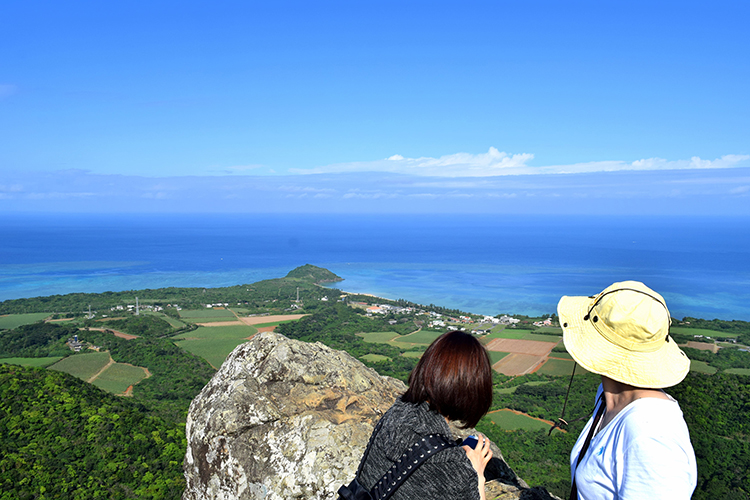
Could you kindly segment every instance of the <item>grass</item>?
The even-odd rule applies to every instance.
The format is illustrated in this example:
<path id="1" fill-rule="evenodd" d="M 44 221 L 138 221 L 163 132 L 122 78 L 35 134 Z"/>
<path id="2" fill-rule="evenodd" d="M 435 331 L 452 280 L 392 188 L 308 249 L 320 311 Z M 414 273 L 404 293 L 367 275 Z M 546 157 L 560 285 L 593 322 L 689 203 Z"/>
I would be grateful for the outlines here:
<path id="1" fill-rule="evenodd" d="M 731 368 L 724 370 L 724 373 L 727 373 L 741 375 L 750 375 L 750 369 L 744 368 Z"/>
<path id="2" fill-rule="evenodd" d="M 230 353 L 239 345 L 245 342 L 247 338 L 257 333 L 257 329 L 247 325 L 230 325 L 232 326 L 209 327 L 200 327 L 193 331 L 184 333 L 174 337 L 175 344 L 188 351 L 208 361 L 213 367 L 218 369 Z"/>
<path id="3" fill-rule="evenodd" d="M 735 338 L 739 335 L 736 333 L 728 333 L 712 330 L 679 326 L 674 326 L 670 327 L 670 333 L 688 335 L 701 335 L 710 337 L 714 339 L 718 337 L 727 338 Z"/>
<path id="4" fill-rule="evenodd" d="M 555 335 L 562 336 L 563 333 L 561 328 L 559 327 L 539 327 L 537 331 L 540 333 L 545 334 L 551 334 Z"/>
<path id="5" fill-rule="evenodd" d="M 538 334 L 530 332 L 527 332 L 519 339 L 531 341 L 552 342 L 558 342 L 562 338 L 557 336 Z"/>
<path id="6" fill-rule="evenodd" d="M 573 359 L 571 355 L 569 353 L 565 352 L 558 352 L 552 351 L 549 355 L 549 357 L 554 358 L 569 359 Z"/>
<path id="7" fill-rule="evenodd" d="M 702 361 L 690 360 L 690 371 L 693 371 L 706 374 L 713 374 L 717 372 L 717 368 L 710 366 L 706 362 Z"/>
<path id="8" fill-rule="evenodd" d="M 28 313 L 24 314 L 13 314 L 5 316 L 0 316 L 0 330 L 5 329 L 13 329 L 19 326 L 35 323 L 44 319 L 50 316 L 50 313 Z"/>
<path id="9" fill-rule="evenodd" d="M 548 359 L 535 373 L 557 376 L 570 376 L 572 372 L 574 364 L 573 360 L 553 359 Z M 576 369 L 576 375 L 580 375 L 585 373 L 585 370 L 579 366 Z"/>
<path id="10" fill-rule="evenodd" d="M 396 343 L 407 343 L 425 345 L 427 346 L 444 333 L 446 332 L 441 331 L 434 331 L 423 330 L 405 335 L 395 340 Z"/>
<path id="11" fill-rule="evenodd" d="M 371 362 L 377 362 L 384 361 L 392 359 L 388 357 L 383 355 L 375 354 L 366 354 L 360 358 Z"/>
<path id="12" fill-rule="evenodd" d="M 49 369 L 67 373 L 83 380 L 88 380 L 110 362 L 110 352 L 94 352 L 92 353 L 80 354 L 67 357 L 49 367 Z"/>
<path id="13" fill-rule="evenodd" d="M 414 358 L 419 359 L 423 355 L 423 351 L 407 351 L 402 353 L 402 356 L 410 358 Z"/>
<path id="14" fill-rule="evenodd" d="M 504 352 L 492 351 L 488 351 L 488 353 L 490 357 L 491 362 L 493 365 L 508 355 L 509 353 Z"/>
<path id="15" fill-rule="evenodd" d="M 45 367 L 57 362 L 63 358 L 61 357 L 52 357 L 30 358 L 25 358 L 16 357 L 12 358 L 6 358 L 0 359 L 0 363 L 12 364 L 16 365 L 32 367 Z"/>
<path id="16" fill-rule="evenodd" d="M 105 370 L 92 384 L 108 392 L 115 394 L 123 394 L 130 385 L 135 385 L 147 376 L 142 368 L 133 366 L 126 364 L 116 363 Z"/>
<path id="17" fill-rule="evenodd" d="M 505 430 L 516 430 L 520 429 L 527 430 L 540 430 L 538 429 L 548 430 L 551 425 L 522 414 L 520 415 L 508 410 L 500 410 L 487 415 L 481 420 L 486 420 L 500 427 Z"/>
<path id="18" fill-rule="evenodd" d="M 398 333 L 390 331 L 388 332 L 368 332 L 356 334 L 361 337 L 362 337 L 365 342 L 371 343 L 375 343 L 390 344 L 392 339 L 401 337 Z"/>

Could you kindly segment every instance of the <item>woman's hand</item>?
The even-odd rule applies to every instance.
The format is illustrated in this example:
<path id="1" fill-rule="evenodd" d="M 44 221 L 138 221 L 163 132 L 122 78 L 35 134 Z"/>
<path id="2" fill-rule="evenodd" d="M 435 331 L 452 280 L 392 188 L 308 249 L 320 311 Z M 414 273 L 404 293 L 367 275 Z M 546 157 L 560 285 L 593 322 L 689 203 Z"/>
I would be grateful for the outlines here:
<path id="1" fill-rule="evenodd" d="M 468 458 L 478 475 L 480 499 L 485 500 L 485 493 L 484 489 L 485 483 L 484 471 L 487 464 L 492 457 L 492 452 L 490 448 L 490 440 L 481 434 L 477 434 L 478 443 L 474 449 L 468 446 L 463 446 Z"/>

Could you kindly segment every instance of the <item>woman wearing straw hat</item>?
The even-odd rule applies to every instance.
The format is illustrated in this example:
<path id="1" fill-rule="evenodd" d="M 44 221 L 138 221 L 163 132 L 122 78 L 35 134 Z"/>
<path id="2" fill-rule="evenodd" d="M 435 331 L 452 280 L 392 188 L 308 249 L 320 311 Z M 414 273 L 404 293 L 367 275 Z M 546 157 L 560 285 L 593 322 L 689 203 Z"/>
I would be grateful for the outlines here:
<path id="1" fill-rule="evenodd" d="M 697 475 L 695 457 L 687 427 L 677 401 L 662 390 L 683 380 L 690 368 L 690 361 L 668 335 L 671 319 L 663 297 L 640 282 L 627 281 L 613 284 L 595 297 L 561 297 L 558 309 L 565 347 L 577 363 L 590 372 L 601 375 L 602 382 L 597 393 L 595 412 L 583 430 L 571 453 L 572 486 L 571 499 L 689 499 L 696 485 Z"/>

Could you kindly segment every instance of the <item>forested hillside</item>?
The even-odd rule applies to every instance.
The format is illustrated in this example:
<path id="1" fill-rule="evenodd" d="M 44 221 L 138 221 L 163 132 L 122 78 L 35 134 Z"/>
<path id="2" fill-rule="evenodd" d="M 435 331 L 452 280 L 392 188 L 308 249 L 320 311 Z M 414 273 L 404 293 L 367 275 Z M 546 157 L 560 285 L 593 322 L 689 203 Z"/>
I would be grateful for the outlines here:
<path id="1" fill-rule="evenodd" d="M 186 444 L 183 425 L 149 415 L 145 407 L 128 399 L 115 397 L 67 374 L 42 369 L 0 364 L 0 494 L 1 499 L 86 499 L 95 498 L 118 499 L 178 499 L 184 487 L 181 465 Z"/>

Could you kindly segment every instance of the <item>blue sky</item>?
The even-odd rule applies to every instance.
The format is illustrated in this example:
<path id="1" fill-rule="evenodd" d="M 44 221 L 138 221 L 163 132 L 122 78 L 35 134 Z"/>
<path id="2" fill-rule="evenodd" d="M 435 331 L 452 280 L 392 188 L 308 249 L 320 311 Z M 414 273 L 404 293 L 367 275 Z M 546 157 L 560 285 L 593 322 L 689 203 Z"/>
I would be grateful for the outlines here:
<path id="1" fill-rule="evenodd" d="M 225 212 L 333 212 L 642 213 L 750 215 L 750 4 L 746 2 L 221 2 L 11 2 L 2 4 L 0 35 L 0 211 Z"/>

